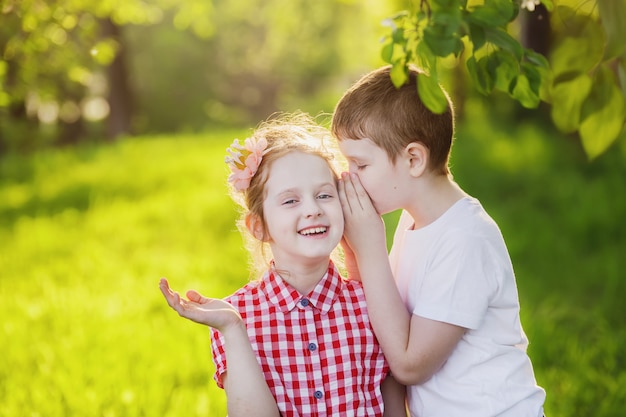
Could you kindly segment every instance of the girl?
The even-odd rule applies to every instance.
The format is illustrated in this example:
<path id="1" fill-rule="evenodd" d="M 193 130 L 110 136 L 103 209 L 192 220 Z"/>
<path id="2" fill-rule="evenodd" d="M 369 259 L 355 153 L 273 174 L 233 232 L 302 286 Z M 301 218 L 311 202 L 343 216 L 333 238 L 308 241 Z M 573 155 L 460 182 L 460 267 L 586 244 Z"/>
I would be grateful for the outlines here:
<path id="1" fill-rule="evenodd" d="M 206 298 L 194 291 L 187 291 L 187 301 L 170 289 L 166 280 L 161 278 L 160 288 L 169 305 L 183 317 L 211 327 L 212 351 L 216 368 L 215 381 L 226 391 L 229 416 L 406 416 L 404 404 L 404 387 L 387 377 L 388 367 L 372 330 L 367 313 L 361 282 L 344 280 L 330 257 L 342 238 L 344 225 L 342 210 L 337 191 L 337 174 L 333 164 L 333 155 L 323 144 L 329 133 L 314 123 L 310 117 L 299 114 L 266 122 L 242 145 L 235 139 L 226 161 L 232 172 L 229 178 L 231 195 L 243 210 L 239 225 L 242 232 L 248 233 L 260 247 L 250 248 L 252 254 L 267 255 L 269 246 L 270 260 L 264 262 L 264 272 L 260 280 L 249 283 L 224 300 Z"/>

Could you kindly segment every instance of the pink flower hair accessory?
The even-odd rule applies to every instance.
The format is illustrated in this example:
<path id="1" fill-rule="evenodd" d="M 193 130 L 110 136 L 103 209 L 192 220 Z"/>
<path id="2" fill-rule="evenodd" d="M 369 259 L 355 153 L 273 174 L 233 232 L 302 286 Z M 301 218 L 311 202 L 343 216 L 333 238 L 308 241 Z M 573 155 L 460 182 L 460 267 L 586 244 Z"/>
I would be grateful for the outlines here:
<path id="1" fill-rule="evenodd" d="M 231 170 L 231 174 L 228 180 L 237 191 L 244 191 L 249 187 L 251 180 L 256 173 L 267 148 L 267 140 L 263 137 L 259 139 L 249 138 L 245 139 L 243 145 L 239 143 L 239 139 L 235 139 L 233 143 L 226 151 L 230 154 L 226 156 L 225 161 Z"/>

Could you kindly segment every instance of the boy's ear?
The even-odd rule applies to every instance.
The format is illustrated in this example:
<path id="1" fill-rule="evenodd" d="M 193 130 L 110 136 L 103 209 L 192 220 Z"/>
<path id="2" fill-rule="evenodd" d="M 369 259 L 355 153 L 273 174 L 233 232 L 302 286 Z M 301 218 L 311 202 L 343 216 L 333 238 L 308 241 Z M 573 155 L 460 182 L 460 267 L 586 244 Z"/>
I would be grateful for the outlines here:
<path id="1" fill-rule="evenodd" d="M 265 232 L 264 228 L 263 223 L 260 218 L 256 214 L 248 213 L 245 218 L 245 225 L 248 230 L 257 240 L 262 241 L 266 241 Z"/>
<path id="2" fill-rule="evenodd" d="M 429 153 L 427 148 L 420 142 L 412 142 L 405 147 L 405 154 L 407 161 L 409 165 L 409 170 L 410 174 L 414 177 L 419 177 L 426 171 L 428 163 L 428 159 Z"/>

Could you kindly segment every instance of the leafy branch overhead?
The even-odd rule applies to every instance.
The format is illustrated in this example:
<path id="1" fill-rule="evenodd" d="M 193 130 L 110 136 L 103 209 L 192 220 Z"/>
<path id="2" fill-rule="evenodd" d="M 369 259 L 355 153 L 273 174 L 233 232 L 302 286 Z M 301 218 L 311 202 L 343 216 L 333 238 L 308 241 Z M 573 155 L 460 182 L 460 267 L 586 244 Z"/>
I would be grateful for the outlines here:
<path id="1" fill-rule="evenodd" d="M 441 112 L 445 109 L 446 101 L 440 86 L 440 74 L 444 71 L 441 60 L 453 58 L 464 62 L 473 85 L 481 94 L 488 95 L 495 90 L 504 92 L 527 108 L 536 108 L 542 101 L 550 104 L 551 117 L 556 127 L 567 133 L 578 132 L 587 156 L 594 158 L 606 151 L 612 143 L 625 134 L 626 104 L 626 0 L 599 0 L 592 2 L 545 0 L 418 0 L 416 10 L 403 10 L 383 22 L 391 31 L 382 48 L 382 58 L 392 66 L 391 78 L 396 86 L 404 84 L 407 79 L 408 64 L 416 64 L 426 74 L 418 79 L 419 95 L 424 102 L 433 112 Z M 522 7 L 529 10 L 524 13 L 532 13 L 540 3 L 549 13 L 551 28 L 551 48 L 545 56 L 525 46 L 510 33 L 519 19 Z"/>

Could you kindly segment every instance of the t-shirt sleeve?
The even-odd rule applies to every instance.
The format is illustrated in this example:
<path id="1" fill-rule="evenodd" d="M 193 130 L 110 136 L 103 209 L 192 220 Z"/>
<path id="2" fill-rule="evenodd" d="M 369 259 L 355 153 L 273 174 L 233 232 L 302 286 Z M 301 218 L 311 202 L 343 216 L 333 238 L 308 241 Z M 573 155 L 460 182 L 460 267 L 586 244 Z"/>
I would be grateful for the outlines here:
<path id="1" fill-rule="evenodd" d="M 225 352 L 224 347 L 224 341 L 223 337 L 219 331 L 215 329 L 211 328 L 211 346 L 213 361 L 215 366 L 215 370 L 214 379 L 219 387 L 223 389 L 224 388 L 222 379 L 222 375 L 226 372 L 227 368 Z"/>
<path id="2" fill-rule="evenodd" d="M 412 313 L 430 319 L 444 322 L 470 329 L 475 329 L 480 327 L 486 313 L 491 295 L 496 290 L 492 279 L 494 266 L 493 257 L 486 241 L 472 235 L 463 235 L 459 236 L 443 236 L 435 247 L 432 256 L 427 264 L 422 285 Z"/>

